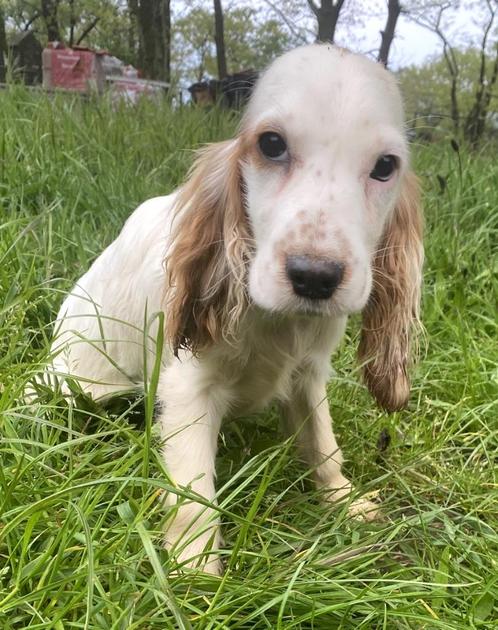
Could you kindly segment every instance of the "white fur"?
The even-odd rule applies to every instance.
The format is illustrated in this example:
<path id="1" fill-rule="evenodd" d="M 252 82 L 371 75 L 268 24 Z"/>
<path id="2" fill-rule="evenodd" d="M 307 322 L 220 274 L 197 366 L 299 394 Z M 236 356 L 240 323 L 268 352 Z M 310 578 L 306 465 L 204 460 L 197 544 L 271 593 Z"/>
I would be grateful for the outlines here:
<path id="1" fill-rule="evenodd" d="M 401 101 L 394 80 L 378 64 L 328 46 L 309 46 L 288 53 L 274 63 L 258 83 L 240 127 L 244 134 L 264 123 L 284 130 L 294 160 L 289 170 L 272 165 L 263 170 L 249 160 L 242 167 L 246 193 L 245 206 L 254 239 L 254 254 L 248 268 L 250 305 L 241 318 L 236 341 L 221 341 L 196 356 L 183 350 L 176 359 L 166 347 L 158 391 L 161 410 L 159 421 L 165 442 L 164 456 L 171 478 L 214 503 L 216 438 L 223 418 L 263 408 L 272 400 L 280 400 L 289 432 L 298 434 L 298 441 L 320 487 L 327 489 L 332 500 L 350 493 L 351 485 L 341 472 L 342 455 L 333 435 L 326 394 L 330 355 L 342 337 L 348 314 L 364 308 L 372 286 L 371 262 L 384 227 L 394 205 L 407 160 Z M 117 239 L 101 254 L 63 303 L 57 319 L 52 373 L 76 377 L 85 391 L 97 398 L 142 385 L 144 378 L 144 342 L 150 367 L 153 363 L 158 322 L 152 316 L 164 307 L 165 271 L 175 194 L 146 201 L 131 215 Z M 340 292 L 319 304 L 310 305 L 294 294 L 275 249 L 305 254 L 310 241 L 321 256 L 343 258 L 351 274 Z M 218 520 L 213 512 L 196 503 L 176 504 L 175 495 L 166 500 L 174 512 L 166 534 L 167 545 L 189 566 L 195 566 L 207 544 L 216 550 L 219 544 Z M 392 180 L 383 184 L 368 177 L 379 155 L 397 154 L 401 168 Z M 205 571 L 220 572 L 220 561 L 217 556 L 200 560 Z M 301 224 L 309 224 L 308 241 L 298 235 Z"/>

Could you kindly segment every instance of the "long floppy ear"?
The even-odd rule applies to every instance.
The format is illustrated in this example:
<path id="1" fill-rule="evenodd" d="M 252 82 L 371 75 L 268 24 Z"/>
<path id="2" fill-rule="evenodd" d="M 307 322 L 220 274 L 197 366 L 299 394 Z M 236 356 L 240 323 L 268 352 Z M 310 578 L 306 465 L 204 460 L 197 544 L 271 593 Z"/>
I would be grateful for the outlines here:
<path id="1" fill-rule="evenodd" d="M 410 362 L 410 338 L 419 322 L 419 312 L 422 276 L 423 254 L 422 236 L 423 226 L 418 180 L 410 171 L 404 178 L 398 203 L 386 227 L 373 264 L 373 289 L 363 313 L 363 324 L 358 354 L 363 367 L 364 378 L 369 389 L 380 405 L 389 411 L 402 409 L 408 401 L 410 389 L 408 370 Z"/>
<path id="2" fill-rule="evenodd" d="M 198 157 L 191 170 L 187 181 L 180 191 L 174 210 L 171 245 L 166 258 L 166 268 L 168 284 L 165 307 L 165 334 L 175 353 L 182 347 L 196 353 L 222 338 L 230 338 L 247 305 L 246 282 L 247 263 L 249 254 L 250 232 L 244 208 L 242 184 L 240 169 L 240 141 L 236 139 L 210 145 L 200 151 Z"/>

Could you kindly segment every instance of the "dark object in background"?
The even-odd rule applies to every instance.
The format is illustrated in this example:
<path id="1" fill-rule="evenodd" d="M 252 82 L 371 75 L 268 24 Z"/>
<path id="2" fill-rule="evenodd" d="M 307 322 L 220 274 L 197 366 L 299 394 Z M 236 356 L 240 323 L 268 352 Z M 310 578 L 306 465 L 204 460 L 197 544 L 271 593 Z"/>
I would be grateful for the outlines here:
<path id="1" fill-rule="evenodd" d="M 221 89 L 224 101 L 227 107 L 237 109 L 241 108 L 249 98 L 251 94 L 258 77 L 258 73 L 253 70 L 248 70 L 226 76 L 221 82 Z"/>
<path id="2" fill-rule="evenodd" d="M 240 109 L 249 98 L 258 77 L 258 73 L 253 70 L 248 70 L 230 75 L 221 80 L 213 80 L 198 82 L 191 85 L 188 89 L 191 94 L 193 102 L 200 106 L 209 106 L 218 103 L 223 107 L 234 109 Z"/>
<path id="3" fill-rule="evenodd" d="M 439 174 L 436 175 L 438 183 L 440 187 L 440 194 L 444 194 L 446 190 L 447 186 L 447 180 L 448 178 L 443 176 Z"/>
<path id="4" fill-rule="evenodd" d="M 377 442 L 377 448 L 380 453 L 384 453 L 388 448 L 391 442 L 391 438 L 390 433 L 388 429 L 384 427 L 380 432 Z"/>
<path id="5" fill-rule="evenodd" d="M 203 81 L 194 83 L 188 87 L 188 91 L 190 92 L 193 103 L 202 107 L 206 107 L 215 104 L 216 100 L 216 88 L 215 84 L 219 82 L 213 80 L 208 81 Z"/>
<path id="6" fill-rule="evenodd" d="M 14 77 L 20 79 L 27 85 L 41 85 L 42 81 L 42 46 L 35 36 L 31 31 L 19 33 L 12 38 L 9 48 L 9 55 L 12 61 L 14 73 Z"/>

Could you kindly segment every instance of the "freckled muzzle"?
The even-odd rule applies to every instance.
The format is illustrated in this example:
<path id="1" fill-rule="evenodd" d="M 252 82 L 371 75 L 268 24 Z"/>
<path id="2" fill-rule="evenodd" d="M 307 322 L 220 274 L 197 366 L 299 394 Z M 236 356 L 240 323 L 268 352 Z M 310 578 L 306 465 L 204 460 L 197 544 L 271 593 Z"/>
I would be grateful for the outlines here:
<path id="1" fill-rule="evenodd" d="M 341 283 L 344 276 L 344 264 L 333 261 L 312 258 L 307 256 L 292 255 L 287 257 L 286 266 L 286 273 L 292 285 L 294 292 L 297 296 L 306 298 L 312 300 L 325 300 L 330 298 Z"/>

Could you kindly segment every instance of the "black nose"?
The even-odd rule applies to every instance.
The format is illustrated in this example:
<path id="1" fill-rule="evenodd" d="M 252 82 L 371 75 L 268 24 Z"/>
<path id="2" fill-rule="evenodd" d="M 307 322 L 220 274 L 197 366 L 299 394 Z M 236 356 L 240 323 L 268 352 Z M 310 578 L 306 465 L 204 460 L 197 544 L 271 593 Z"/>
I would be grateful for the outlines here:
<path id="1" fill-rule="evenodd" d="M 286 273 L 292 284 L 293 289 L 296 295 L 313 300 L 324 300 L 330 298 L 343 279 L 344 271 L 344 264 L 336 262 L 311 258 L 307 256 L 299 256 L 288 256 L 286 266 Z"/>

